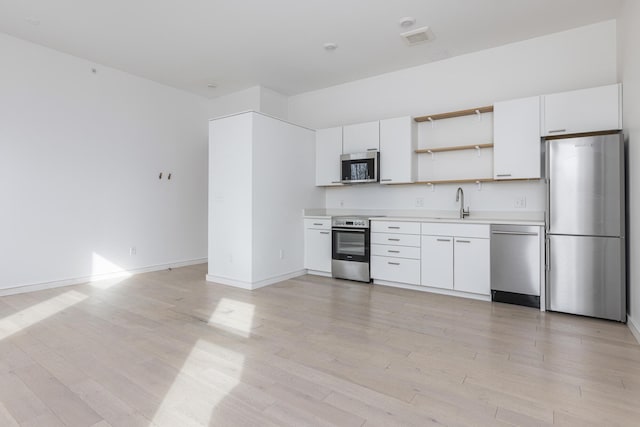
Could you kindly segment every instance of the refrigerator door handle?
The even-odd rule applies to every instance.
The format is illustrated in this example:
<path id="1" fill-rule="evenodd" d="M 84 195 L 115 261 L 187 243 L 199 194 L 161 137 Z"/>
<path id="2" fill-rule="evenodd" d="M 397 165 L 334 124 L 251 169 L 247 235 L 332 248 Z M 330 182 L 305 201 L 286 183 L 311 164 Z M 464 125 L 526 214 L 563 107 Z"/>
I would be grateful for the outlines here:
<path id="1" fill-rule="evenodd" d="M 545 210 L 545 227 L 548 232 L 550 228 L 550 182 L 551 178 L 550 167 L 550 150 L 551 148 L 549 140 L 545 140 L 545 183 L 546 187 L 545 198 L 546 209 Z"/>
<path id="2" fill-rule="evenodd" d="M 550 238 L 547 237 L 546 240 L 546 263 L 545 261 L 546 266 L 546 270 L 549 271 L 551 270 L 551 259 L 550 255 L 551 247 Z"/>

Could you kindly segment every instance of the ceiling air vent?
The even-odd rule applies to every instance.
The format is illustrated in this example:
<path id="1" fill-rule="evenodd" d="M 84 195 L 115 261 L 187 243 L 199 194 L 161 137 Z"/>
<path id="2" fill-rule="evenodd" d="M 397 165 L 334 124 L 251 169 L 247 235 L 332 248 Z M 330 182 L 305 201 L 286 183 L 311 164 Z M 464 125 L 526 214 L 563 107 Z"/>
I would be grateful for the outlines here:
<path id="1" fill-rule="evenodd" d="M 417 29 L 402 33 L 400 35 L 406 42 L 410 46 L 412 46 L 429 41 L 431 41 L 436 38 L 433 33 L 428 26 L 426 26 Z"/>

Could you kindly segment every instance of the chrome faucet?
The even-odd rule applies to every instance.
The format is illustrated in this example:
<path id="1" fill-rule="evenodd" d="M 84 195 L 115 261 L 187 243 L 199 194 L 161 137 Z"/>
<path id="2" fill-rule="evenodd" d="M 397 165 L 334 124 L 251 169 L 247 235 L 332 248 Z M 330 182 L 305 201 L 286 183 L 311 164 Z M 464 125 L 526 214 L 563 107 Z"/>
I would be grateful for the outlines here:
<path id="1" fill-rule="evenodd" d="M 464 208 L 464 193 L 462 188 L 458 187 L 456 195 L 456 202 L 460 201 L 460 206 L 459 217 L 460 219 L 464 219 L 465 217 L 470 215 L 468 206 L 466 210 Z"/>

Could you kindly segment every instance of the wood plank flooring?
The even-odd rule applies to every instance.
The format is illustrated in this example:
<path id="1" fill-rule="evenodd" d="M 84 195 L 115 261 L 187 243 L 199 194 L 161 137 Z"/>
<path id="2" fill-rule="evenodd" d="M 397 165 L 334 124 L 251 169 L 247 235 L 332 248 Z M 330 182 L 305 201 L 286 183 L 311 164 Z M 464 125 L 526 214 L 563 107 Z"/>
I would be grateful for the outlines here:
<path id="1" fill-rule="evenodd" d="M 114 280 L 0 298 L 0 426 L 330 426 L 427 426 L 431 425 L 542 426 L 640 425 L 640 347 L 625 325 L 503 304 L 477 301 L 306 275 L 251 292 L 205 282 L 206 264 Z"/>

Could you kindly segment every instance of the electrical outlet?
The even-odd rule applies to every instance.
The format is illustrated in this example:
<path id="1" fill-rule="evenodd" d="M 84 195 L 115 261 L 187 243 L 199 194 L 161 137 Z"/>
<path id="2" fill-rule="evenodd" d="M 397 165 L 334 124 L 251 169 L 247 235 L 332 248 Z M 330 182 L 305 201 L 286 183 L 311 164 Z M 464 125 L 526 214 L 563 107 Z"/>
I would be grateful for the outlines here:
<path id="1" fill-rule="evenodd" d="M 420 197 L 417 197 L 415 201 L 415 206 L 418 207 L 424 207 L 424 198 Z"/>
<path id="2" fill-rule="evenodd" d="M 131 256 L 132 256 L 136 255 L 137 251 L 137 250 L 135 246 L 131 246 L 129 251 L 130 255 Z"/>
<path id="3" fill-rule="evenodd" d="M 279 257 L 280 259 L 284 259 L 284 250 L 282 249 L 280 249 L 279 253 Z"/>
<path id="4" fill-rule="evenodd" d="M 342 207 L 344 206 L 344 200 L 340 200 L 339 204 L 341 208 Z"/>
<path id="5" fill-rule="evenodd" d="M 526 206 L 526 197 L 522 196 L 515 199 L 515 204 L 514 204 L 516 208 L 525 208 Z"/>

